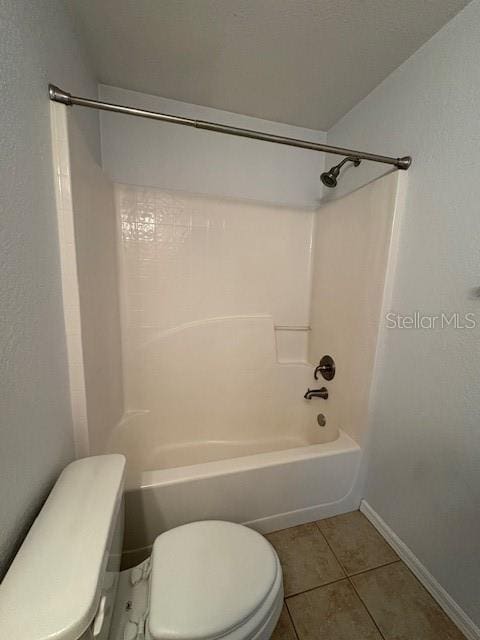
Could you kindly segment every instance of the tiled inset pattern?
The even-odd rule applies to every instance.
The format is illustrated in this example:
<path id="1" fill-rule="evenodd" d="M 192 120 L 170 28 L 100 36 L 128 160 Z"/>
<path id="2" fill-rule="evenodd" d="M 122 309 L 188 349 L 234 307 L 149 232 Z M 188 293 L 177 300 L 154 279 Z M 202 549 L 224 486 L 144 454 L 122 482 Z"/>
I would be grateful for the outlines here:
<path id="1" fill-rule="evenodd" d="M 452 622 L 365 517 L 359 511 L 279 531 L 266 536 L 277 550 L 283 567 L 286 601 L 279 621 L 271 640 L 460 640 L 465 637 Z"/>

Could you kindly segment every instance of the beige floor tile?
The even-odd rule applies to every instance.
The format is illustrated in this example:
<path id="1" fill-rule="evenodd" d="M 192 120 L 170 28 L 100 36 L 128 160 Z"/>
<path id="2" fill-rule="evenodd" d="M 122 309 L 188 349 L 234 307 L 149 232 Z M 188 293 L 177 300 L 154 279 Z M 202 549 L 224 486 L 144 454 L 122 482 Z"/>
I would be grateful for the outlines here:
<path id="1" fill-rule="evenodd" d="M 291 595 L 343 578 L 344 573 L 318 528 L 314 523 L 307 524 L 272 533 L 266 536 L 276 549 L 283 568 L 285 595 Z"/>
<path id="2" fill-rule="evenodd" d="M 348 575 L 354 574 L 399 560 L 396 554 L 361 512 L 356 511 L 327 519 L 322 520 L 317 523 L 332 549 Z"/>
<path id="3" fill-rule="evenodd" d="M 279 620 L 271 638 L 271 640 L 297 640 L 297 638 L 290 616 L 286 607 L 284 604 Z"/>
<path id="4" fill-rule="evenodd" d="M 464 640 L 464 636 L 449 619 L 419 582 L 402 562 L 398 562 L 352 577 L 352 581 L 360 596 L 380 629 L 386 640 Z"/>
<path id="5" fill-rule="evenodd" d="M 338 582 L 289 598 L 287 604 L 300 640 L 381 640 L 381 636 L 368 613 L 347 579 Z"/>

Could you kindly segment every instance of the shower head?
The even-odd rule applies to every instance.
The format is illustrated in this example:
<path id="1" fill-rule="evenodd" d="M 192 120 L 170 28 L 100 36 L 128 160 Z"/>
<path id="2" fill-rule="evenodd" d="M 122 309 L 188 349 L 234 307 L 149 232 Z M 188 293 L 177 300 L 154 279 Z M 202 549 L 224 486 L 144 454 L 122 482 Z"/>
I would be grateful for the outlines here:
<path id="1" fill-rule="evenodd" d="M 320 178 L 322 182 L 326 187 L 333 188 L 337 186 L 337 179 L 340 173 L 342 166 L 347 162 L 352 162 L 355 167 L 359 166 L 361 159 L 351 156 L 350 156 L 343 159 L 339 164 L 334 166 L 328 171 L 321 174 Z"/>

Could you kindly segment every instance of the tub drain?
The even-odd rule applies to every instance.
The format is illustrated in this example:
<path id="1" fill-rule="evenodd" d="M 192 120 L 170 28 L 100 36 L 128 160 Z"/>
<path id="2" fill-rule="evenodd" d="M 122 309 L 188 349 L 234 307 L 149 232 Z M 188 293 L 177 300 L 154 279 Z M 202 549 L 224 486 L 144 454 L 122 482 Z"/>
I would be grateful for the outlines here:
<path id="1" fill-rule="evenodd" d="M 324 414 L 321 413 L 317 415 L 317 422 L 320 427 L 324 427 L 326 424 L 326 418 Z"/>

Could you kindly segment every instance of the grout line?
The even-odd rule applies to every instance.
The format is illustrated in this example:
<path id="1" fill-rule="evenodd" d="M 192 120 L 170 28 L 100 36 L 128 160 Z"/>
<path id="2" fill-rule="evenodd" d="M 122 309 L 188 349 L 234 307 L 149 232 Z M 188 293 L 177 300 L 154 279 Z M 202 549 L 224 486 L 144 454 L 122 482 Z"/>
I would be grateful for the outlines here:
<path id="1" fill-rule="evenodd" d="M 288 595 L 283 599 L 287 600 L 293 597 L 295 597 L 315 590 L 324 587 L 331 585 L 344 580 L 348 579 L 348 576 L 343 576 L 343 577 L 312 587 L 309 588 L 302 591 L 296 592 Z"/>
<path id="2" fill-rule="evenodd" d="M 285 601 L 290 598 L 310 592 L 314 590 L 340 582 L 346 580 L 350 580 L 350 578 L 365 574 L 380 568 L 394 564 L 402 561 L 399 559 L 394 561 L 365 570 L 354 574 L 348 575 L 343 576 L 340 578 L 305 589 L 301 591 L 295 592 L 284 596 Z"/>
<path id="3" fill-rule="evenodd" d="M 380 636 L 383 640 L 386 640 L 372 613 L 370 611 L 368 607 L 357 590 L 353 582 L 349 576 L 348 580 L 359 600 L 363 606 L 378 632 L 379 632 Z"/>
<path id="4" fill-rule="evenodd" d="M 330 544 L 327 538 L 323 533 L 320 528 L 318 521 L 314 521 L 321 536 L 322 536 L 331 552 L 341 568 L 347 578 L 348 578 L 347 570 L 346 569 L 339 558 L 337 556 L 333 548 Z"/>
<path id="5" fill-rule="evenodd" d="M 284 603 L 285 609 L 292 625 L 295 637 L 299 640 L 300 637 L 296 627 L 292 616 L 290 612 L 287 604 L 286 599 L 284 599 Z"/>
<path id="6" fill-rule="evenodd" d="M 349 578 L 364 574 L 374 570 L 394 564 L 398 562 L 402 562 L 400 558 L 397 558 L 397 559 L 390 561 L 384 563 L 376 566 L 372 567 L 359 571 L 349 574 L 348 575 Z"/>

